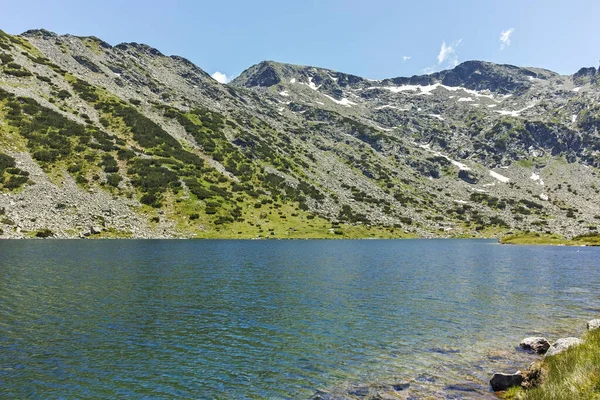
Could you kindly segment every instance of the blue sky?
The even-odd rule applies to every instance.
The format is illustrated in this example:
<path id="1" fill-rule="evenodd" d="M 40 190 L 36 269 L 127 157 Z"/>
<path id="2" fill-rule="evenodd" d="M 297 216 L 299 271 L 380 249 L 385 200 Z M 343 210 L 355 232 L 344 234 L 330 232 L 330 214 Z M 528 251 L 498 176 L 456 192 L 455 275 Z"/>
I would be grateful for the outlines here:
<path id="1" fill-rule="evenodd" d="M 460 62 L 474 59 L 525 66 L 543 67 L 564 74 L 574 73 L 582 66 L 597 66 L 600 59 L 600 1 L 587 0 L 577 1 L 489 1 L 485 0 L 467 1 L 322 0 L 288 1 L 284 0 L 206 1 L 68 0 L 29 0 L 25 1 L 4 1 L 0 8 L 0 29 L 15 34 L 33 28 L 44 28 L 61 34 L 94 35 L 114 45 L 123 42 L 146 43 L 169 55 L 174 54 L 186 57 L 211 74 L 218 71 L 229 77 L 234 77 L 251 65 L 264 60 L 269 60 L 325 67 L 374 79 L 421 74 L 451 67 Z"/>

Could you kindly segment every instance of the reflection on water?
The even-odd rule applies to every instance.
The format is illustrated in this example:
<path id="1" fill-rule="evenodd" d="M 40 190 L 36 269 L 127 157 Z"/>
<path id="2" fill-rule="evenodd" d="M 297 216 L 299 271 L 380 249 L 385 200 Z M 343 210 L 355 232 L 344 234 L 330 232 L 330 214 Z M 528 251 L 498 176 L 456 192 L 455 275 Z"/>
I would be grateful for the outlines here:
<path id="1" fill-rule="evenodd" d="M 0 393 L 4 397 L 76 397 L 309 398 L 318 389 L 330 390 L 352 384 L 410 381 L 411 391 L 454 392 L 453 397 L 487 394 L 487 380 L 494 369 L 525 366 L 529 356 L 515 353 L 514 347 L 522 337 L 534 334 L 559 335 L 581 333 L 587 319 L 598 316 L 600 297 L 599 249 L 587 248 L 499 246 L 491 241 L 468 240 L 339 241 L 0 241 Z"/>

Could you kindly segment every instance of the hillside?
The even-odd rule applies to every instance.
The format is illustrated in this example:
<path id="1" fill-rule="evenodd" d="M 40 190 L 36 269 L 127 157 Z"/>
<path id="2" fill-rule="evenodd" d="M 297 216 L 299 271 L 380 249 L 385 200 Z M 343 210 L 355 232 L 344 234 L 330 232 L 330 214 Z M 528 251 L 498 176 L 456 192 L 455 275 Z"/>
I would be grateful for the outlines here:
<path id="1" fill-rule="evenodd" d="M 249 68 L 230 84 L 221 85 L 183 57 L 163 55 L 160 51 L 144 44 L 126 43 L 112 46 L 95 37 L 60 36 L 44 30 L 32 30 L 18 36 L 0 34 L 0 237 L 209 237 L 242 238 L 271 237 L 494 237 L 504 233 L 526 231 L 571 237 L 596 232 L 600 217 L 598 204 L 600 155 L 600 73 L 594 68 L 584 68 L 572 76 L 562 76 L 547 70 L 469 61 L 449 70 L 427 75 L 376 81 L 325 69 L 265 61 Z"/>

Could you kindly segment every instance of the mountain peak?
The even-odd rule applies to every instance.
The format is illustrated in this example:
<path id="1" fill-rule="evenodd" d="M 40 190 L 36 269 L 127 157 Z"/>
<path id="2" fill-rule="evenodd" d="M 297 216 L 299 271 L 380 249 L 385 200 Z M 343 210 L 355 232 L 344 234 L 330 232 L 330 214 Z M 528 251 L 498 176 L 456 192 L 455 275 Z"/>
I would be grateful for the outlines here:
<path id="1" fill-rule="evenodd" d="M 429 85 L 437 83 L 454 87 L 459 86 L 474 90 L 490 90 L 491 92 L 505 94 L 525 91 L 532 86 L 534 79 L 550 79 L 558 74 L 544 69 L 520 67 L 477 60 L 463 62 L 452 69 L 425 75 L 415 75 L 411 77 L 400 77 L 381 80 L 382 84 L 405 85 Z M 278 84 L 286 79 L 297 78 L 304 80 L 309 79 L 317 85 L 330 79 L 335 79 L 339 86 L 363 84 L 368 81 L 364 78 L 327 69 L 268 61 L 263 61 L 245 70 L 238 78 L 233 81 L 234 85 L 249 87 L 269 87 Z"/>
<path id="2" fill-rule="evenodd" d="M 60 36 L 59 35 L 53 32 L 49 31 L 45 29 L 33 29 L 25 31 L 21 35 L 21 36 L 28 37 L 38 37 L 46 39 L 50 38 L 54 38 L 58 36 Z"/>
<path id="3" fill-rule="evenodd" d="M 254 87 L 256 86 L 267 87 L 275 85 L 281 82 L 281 75 L 279 71 L 281 64 L 271 61 L 263 61 L 258 64 L 252 66 L 243 72 L 232 83 L 247 87 Z"/>
<path id="4" fill-rule="evenodd" d="M 596 68 L 592 67 L 583 67 L 573 75 L 573 80 L 576 85 L 583 85 L 588 83 L 592 83 L 594 81 L 600 81 L 600 69 L 596 71 Z"/>
<path id="5" fill-rule="evenodd" d="M 144 44 L 133 42 L 126 43 L 121 43 L 114 47 L 123 50 L 133 49 L 137 51 L 155 56 L 165 56 L 159 50 L 146 44 Z"/>

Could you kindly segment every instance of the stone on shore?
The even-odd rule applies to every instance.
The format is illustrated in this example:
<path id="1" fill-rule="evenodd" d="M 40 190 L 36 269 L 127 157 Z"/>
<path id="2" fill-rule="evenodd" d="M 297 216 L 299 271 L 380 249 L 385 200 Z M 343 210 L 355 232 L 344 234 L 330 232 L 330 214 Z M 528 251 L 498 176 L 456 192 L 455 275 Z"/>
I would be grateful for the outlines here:
<path id="1" fill-rule="evenodd" d="M 492 377 L 490 381 L 491 386 L 494 391 L 504 391 L 512 387 L 516 386 L 520 386 L 523 382 L 524 378 L 521 372 L 517 371 L 516 373 L 512 374 L 499 373 L 495 373 Z"/>
<path id="2" fill-rule="evenodd" d="M 564 351 L 573 346 L 581 345 L 583 342 L 581 339 L 573 337 L 569 337 L 567 338 L 562 338 L 557 340 L 549 349 L 544 356 L 552 356 L 560 353 Z"/>
<path id="3" fill-rule="evenodd" d="M 538 354 L 543 354 L 550 348 L 550 344 L 546 338 L 542 337 L 527 337 L 521 341 L 519 345 L 522 349 L 532 351 Z"/>
<path id="4" fill-rule="evenodd" d="M 590 330 L 600 329 L 600 319 L 592 319 L 594 320 L 590 320 L 587 324 L 587 329 Z"/>

